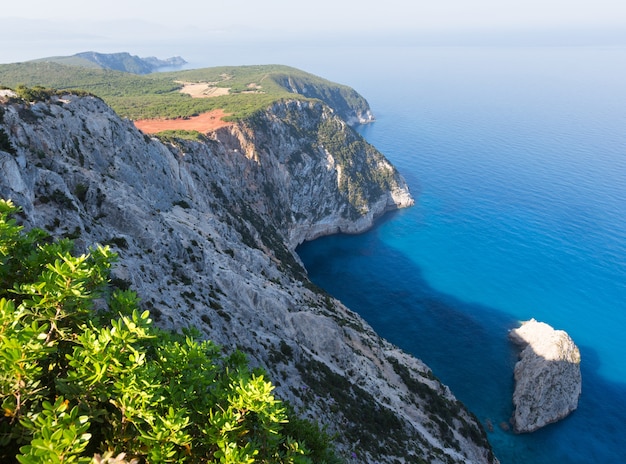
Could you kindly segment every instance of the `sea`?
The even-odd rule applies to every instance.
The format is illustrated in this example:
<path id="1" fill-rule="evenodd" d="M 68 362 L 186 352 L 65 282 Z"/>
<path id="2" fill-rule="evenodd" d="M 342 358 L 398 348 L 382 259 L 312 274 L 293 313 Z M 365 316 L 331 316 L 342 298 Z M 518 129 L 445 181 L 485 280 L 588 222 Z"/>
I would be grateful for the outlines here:
<path id="1" fill-rule="evenodd" d="M 620 47 L 408 47 L 344 51 L 347 66 L 327 69 L 324 76 L 352 86 L 368 99 L 377 121 L 357 130 L 395 164 L 407 181 L 416 202 L 414 207 L 388 214 L 365 234 L 328 236 L 302 245 L 298 250 L 312 280 L 361 315 L 381 336 L 426 362 L 434 372 L 481 421 L 501 464 L 626 463 L 626 48 Z M 514 434 L 508 427 L 512 411 L 513 369 L 519 353 L 506 337 L 509 331 L 531 317 L 567 332 L 581 349 L 583 387 L 578 409 L 565 419 L 531 434 Z"/>
<path id="2" fill-rule="evenodd" d="M 297 250 L 312 280 L 361 315 L 381 336 L 424 361 L 482 423 L 501 464 L 553 464 L 626 463 L 626 46 L 429 46 L 416 43 L 381 43 L 363 36 L 349 40 L 308 43 L 192 44 L 162 43 L 157 54 L 182 55 L 192 67 L 275 63 L 290 65 L 357 89 L 369 102 L 377 121 L 356 129 L 400 170 L 416 199 L 415 206 L 385 215 L 370 231 L 359 235 L 334 235 L 303 244 Z M 578 409 L 567 418 L 531 434 L 516 435 L 507 428 L 512 413 L 513 369 L 519 354 L 506 337 L 509 331 L 531 317 L 567 332 L 581 349 L 583 386 Z M 143 54 L 139 45 L 128 51 L 144 56 L 155 53 L 152 49 Z"/>
<path id="3" fill-rule="evenodd" d="M 433 371 L 480 420 L 501 464 L 553 464 L 626 463 L 626 46 L 432 46 L 378 43 L 364 38 L 355 42 L 267 44 L 208 46 L 181 53 L 192 67 L 235 64 L 287 64 L 355 88 L 368 100 L 377 121 L 356 129 L 395 164 L 407 181 L 417 203 L 412 207 L 385 215 L 371 231 L 358 235 L 334 235 L 303 244 L 297 250 L 312 280 L 361 315 L 381 336 L 427 363 Z M 519 351 L 508 341 L 508 332 L 531 317 L 567 332 L 580 348 L 583 385 L 578 409 L 565 419 L 531 434 L 513 434 L 508 425 L 512 414 L 513 370 Z"/>

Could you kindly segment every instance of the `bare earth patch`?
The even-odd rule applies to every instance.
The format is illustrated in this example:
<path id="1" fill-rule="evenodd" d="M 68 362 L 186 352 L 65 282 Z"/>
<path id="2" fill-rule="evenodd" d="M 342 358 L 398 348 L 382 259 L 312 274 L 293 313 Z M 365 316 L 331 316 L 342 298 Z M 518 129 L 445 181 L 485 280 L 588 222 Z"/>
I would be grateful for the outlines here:
<path id="1" fill-rule="evenodd" d="M 208 98 L 221 96 L 229 94 L 231 88 L 222 87 L 218 87 L 210 83 L 196 83 L 180 82 L 184 84 L 182 89 L 179 89 L 181 93 L 189 94 L 193 98 Z"/>
<path id="2" fill-rule="evenodd" d="M 192 117 L 184 119 L 147 119 L 134 121 L 135 126 L 144 133 L 149 134 L 153 134 L 167 130 L 194 130 L 203 133 L 215 130 L 219 128 L 228 126 L 234 123 L 223 121 L 221 118 L 228 115 L 222 109 L 218 109 Z"/>

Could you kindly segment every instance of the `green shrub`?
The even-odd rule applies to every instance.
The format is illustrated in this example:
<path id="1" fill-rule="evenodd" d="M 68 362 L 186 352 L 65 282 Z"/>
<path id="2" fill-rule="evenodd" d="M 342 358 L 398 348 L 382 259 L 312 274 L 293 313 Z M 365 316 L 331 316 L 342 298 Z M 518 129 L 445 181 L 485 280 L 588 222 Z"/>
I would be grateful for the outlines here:
<path id="1" fill-rule="evenodd" d="M 207 141 L 206 137 L 201 133 L 197 131 L 189 130 L 166 130 L 160 132 L 154 135 L 160 140 L 165 143 L 177 143 L 179 139 L 195 141 Z"/>
<path id="2" fill-rule="evenodd" d="M 208 341 L 199 341 L 193 333 L 176 334 L 160 330 L 152 325 L 148 311 L 140 313 L 138 296 L 132 291 L 110 290 L 107 284 L 110 267 L 117 257 L 106 247 L 93 247 L 88 254 L 76 257 L 71 254 L 73 244 L 70 240 L 51 241 L 45 232 L 37 229 L 26 232 L 9 216 L 17 210 L 10 201 L 0 200 L 0 400 L 4 414 L 0 418 L 0 462 L 41 463 L 89 463 L 97 455 L 113 456 L 123 453 L 129 458 L 152 463 L 178 462 L 263 463 L 311 463 L 304 445 L 292 436 L 299 433 L 315 446 L 329 447 L 322 432 L 295 421 L 290 437 L 285 431 L 288 420 L 285 406 L 272 395 L 273 387 L 262 372 L 251 371 L 244 355 L 238 352 L 225 356 L 219 347 Z M 106 302 L 107 309 L 96 312 L 91 308 L 95 299 Z"/>
<path id="3" fill-rule="evenodd" d="M 0 128 L 0 150 L 4 151 L 11 154 L 16 154 L 16 151 L 10 140 L 8 135 L 3 128 Z"/>
<path id="4" fill-rule="evenodd" d="M 46 88 L 42 86 L 35 86 L 31 88 L 24 85 L 18 85 L 15 89 L 15 91 L 19 97 L 28 102 L 46 101 L 52 96 L 57 94 L 57 91 L 54 89 Z"/>

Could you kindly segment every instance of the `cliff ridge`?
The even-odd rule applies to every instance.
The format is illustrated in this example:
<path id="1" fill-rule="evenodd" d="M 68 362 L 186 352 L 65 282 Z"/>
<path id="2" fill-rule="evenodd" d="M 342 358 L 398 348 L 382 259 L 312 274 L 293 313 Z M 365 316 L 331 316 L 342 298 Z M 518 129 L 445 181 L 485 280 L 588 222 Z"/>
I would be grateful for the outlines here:
<path id="1" fill-rule="evenodd" d="M 277 395 L 291 403 L 300 415 L 318 420 L 337 436 L 338 447 L 347 458 L 354 454 L 360 462 L 424 461 L 434 463 L 497 463 L 479 423 L 425 365 L 378 336 L 359 316 L 312 284 L 293 249 L 298 243 L 326 233 L 363 231 L 386 210 L 413 204 L 406 183 L 392 165 L 321 101 L 290 100 L 276 103 L 257 115 L 191 141 L 176 139 L 165 142 L 141 133 L 129 120 L 119 118 L 100 98 L 69 94 L 30 103 L 6 96 L 0 106 L 0 126 L 12 151 L 0 147 L 0 195 L 13 201 L 24 209 L 20 219 L 25 226 L 46 228 L 54 237 L 72 237 L 79 252 L 94 243 L 110 244 L 121 256 L 113 271 L 113 285 L 135 289 L 156 322 L 166 328 L 195 327 L 208 338 L 228 349 L 238 348 L 245 352 L 253 365 L 264 366 L 277 386 Z"/>

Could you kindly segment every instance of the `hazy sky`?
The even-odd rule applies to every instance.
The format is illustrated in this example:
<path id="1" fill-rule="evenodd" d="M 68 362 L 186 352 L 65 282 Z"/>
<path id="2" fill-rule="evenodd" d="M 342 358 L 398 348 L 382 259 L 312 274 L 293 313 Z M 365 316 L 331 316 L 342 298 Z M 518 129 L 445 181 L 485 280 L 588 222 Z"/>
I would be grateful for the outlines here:
<path id="1" fill-rule="evenodd" d="M 297 28 L 315 29 L 327 26 L 342 26 L 379 29 L 415 27 L 470 27 L 509 26 L 614 25 L 619 24 L 624 25 L 626 6 L 624 0 L 412 0 L 389 0 L 370 2 L 351 0 L 317 0 L 310 2 L 279 0 L 252 1 L 248 0 L 223 0 L 219 1 L 195 0 L 177 2 L 158 0 L 97 0 L 89 2 L 82 0 L 26 0 L 3 2 L 0 15 L 6 17 L 24 17 L 36 19 L 66 19 L 70 13 L 73 18 L 123 19 L 140 18 L 159 23 L 166 23 L 173 20 L 180 24 L 203 25 L 208 20 L 215 20 L 221 25 L 227 27 L 231 25 L 280 27 L 296 21 L 301 22 Z"/>
<path id="2" fill-rule="evenodd" d="M 180 25 L 204 26 L 208 21 L 219 27 L 239 26 L 256 28 L 319 29 L 341 27 L 356 29 L 422 28 L 540 26 L 626 25 L 626 3 L 622 0 L 396 0 L 365 1 L 361 0 L 316 0 L 308 2 L 293 0 L 266 0 L 262 1 L 240 0 L 191 0 L 178 2 L 157 0 L 93 0 L 89 2 L 82 0 L 26 0 L 5 2 L 0 10 L 3 17 L 25 17 L 35 19 L 68 19 L 69 14 L 75 19 L 143 19 L 158 23 L 176 22 Z"/>
<path id="3" fill-rule="evenodd" d="M 308 2 L 280 0 L 190 0 L 186 1 L 158 0 L 23 0 L 6 2 L 0 8 L 0 62 L 18 61 L 44 56 L 69 54 L 96 48 L 100 51 L 109 52 L 130 43 L 148 42 L 171 43 L 195 38 L 200 41 L 235 40 L 245 41 L 286 40 L 341 37 L 356 41 L 389 39 L 460 42 L 489 37 L 493 40 L 509 35 L 540 41 L 555 37 L 560 41 L 584 42 L 590 37 L 599 42 L 626 44 L 626 0 L 321 0 Z"/>

